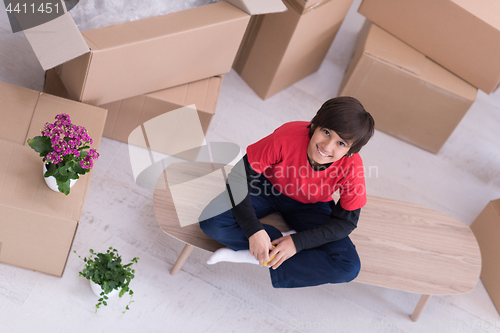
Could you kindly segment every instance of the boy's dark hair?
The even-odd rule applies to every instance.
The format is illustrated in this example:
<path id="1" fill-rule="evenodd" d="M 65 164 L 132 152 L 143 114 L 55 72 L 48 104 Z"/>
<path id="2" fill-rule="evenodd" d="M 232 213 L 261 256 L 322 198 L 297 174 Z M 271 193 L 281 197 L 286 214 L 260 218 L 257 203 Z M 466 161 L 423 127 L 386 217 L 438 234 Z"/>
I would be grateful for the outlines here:
<path id="1" fill-rule="evenodd" d="M 374 133 L 374 121 L 371 115 L 366 111 L 358 100 L 352 97 L 342 96 L 327 100 L 321 107 L 308 126 L 309 130 L 309 138 L 311 138 L 316 128 L 326 128 L 334 131 L 344 140 L 348 142 L 351 146 L 347 154 L 349 156 L 359 152 L 362 147 L 367 143 Z"/>

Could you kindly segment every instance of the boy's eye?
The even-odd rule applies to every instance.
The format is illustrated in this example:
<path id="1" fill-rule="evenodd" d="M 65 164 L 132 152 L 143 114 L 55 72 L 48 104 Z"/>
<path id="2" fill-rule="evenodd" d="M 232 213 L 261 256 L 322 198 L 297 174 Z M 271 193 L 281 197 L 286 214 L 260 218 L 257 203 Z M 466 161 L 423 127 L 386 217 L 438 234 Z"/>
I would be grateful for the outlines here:
<path id="1" fill-rule="evenodd" d="M 325 134 L 329 136 L 330 135 L 329 131 L 325 129 L 326 130 L 323 130 Z"/>
<path id="2" fill-rule="evenodd" d="M 347 145 L 343 142 L 339 142 L 339 145 L 343 147 L 344 147 Z"/>

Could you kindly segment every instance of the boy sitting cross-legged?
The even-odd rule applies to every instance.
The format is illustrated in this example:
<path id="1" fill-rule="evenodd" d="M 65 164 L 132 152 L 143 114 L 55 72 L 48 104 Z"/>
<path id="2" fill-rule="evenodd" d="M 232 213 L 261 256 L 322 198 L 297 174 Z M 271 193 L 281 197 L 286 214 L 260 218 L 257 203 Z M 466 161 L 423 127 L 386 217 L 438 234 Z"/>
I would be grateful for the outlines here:
<path id="1" fill-rule="evenodd" d="M 350 97 L 336 97 L 324 103 L 311 122 L 299 121 L 287 123 L 276 129 L 273 133 L 248 147 L 247 153 L 239 163 L 244 163 L 249 192 L 245 199 L 232 209 L 212 218 L 200 222 L 200 227 L 207 235 L 228 247 L 215 252 L 207 263 L 215 263 L 220 261 L 247 262 L 269 266 L 272 284 L 276 288 L 293 288 L 351 281 L 359 274 L 360 261 L 355 248 L 348 235 L 356 228 L 361 209 L 366 203 L 366 195 L 363 163 L 358 153 L 374 133 L 374 120 L 357 99 Z M 261 224 L 259 219 L 275 211 L 279 211 L 293 232 L 284 235 L 273 226 Z M 338 190 L 341 197 L 336 204 L 332 199 L 332 194 Z"/>

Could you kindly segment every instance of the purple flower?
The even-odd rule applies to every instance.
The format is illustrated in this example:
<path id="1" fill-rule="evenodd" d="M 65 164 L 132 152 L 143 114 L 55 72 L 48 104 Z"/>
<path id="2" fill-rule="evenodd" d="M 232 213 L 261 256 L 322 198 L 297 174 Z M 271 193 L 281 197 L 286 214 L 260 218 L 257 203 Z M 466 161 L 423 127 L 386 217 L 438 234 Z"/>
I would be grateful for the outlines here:
<path id="1" fill-rule="evenodd" d="M 71 154 L 73 150 L 68 144 L 64 141 L 65 146 L 61 145 L 61 148 L 62 146 L 64 150 L 61 155 L 64 156 Z"/>
<path id="2" fill-rule="evenodd" d="M 46 122 L 41 132 L 42 136 L 50 138 L 52 149 L 44 158 L 44 162 L 57 164 L 63 162 L 63 156 L 65 162 L 70 161 L 78 162 L 83 169 L 91 169 L 93 166 L 94 160 L 97 160 L 100 156 L 96 149 L 90 149 L 84 157 L 82 154 L 81 147 L 93 144 L 93 140 L 89 135 L 87 130 L 82 126 L 73 125 L 68 114 L 59 114 L 55 117 L 56 121 L 53 123 Z"/>
<path id="3" fill-rule="evenodd" d="M 56 152 L 52 151 L 54 152 L 49 152 L 46 157 L 46 161 L 50 163 L 56 164 L 62 161 L 62 159 L 60 155 Z"/>
<path id="4" fill-rule="evenodd" d="M 92 159 L 88 159 L 87 161 L 87 157 L 79 162 L 81 167 L 84 169 L 91 169 L 93 167 L 93 163 Z"/>
<path id="5" fill-rule="evenodd" d="M 96 149 L 90 149 L 88 155 L 89 156 L 93 159 L 97 160 L 98 159 L 100 155 L 97 151 Z"/>
<path id="6" fill-rule="evenodd" d="M 61 126 L 67 126 L 71 125 L 71 121 L 69 115 L 65 114 L 60 114 L 55 117 L 58 121 L 56 123 Z"/>

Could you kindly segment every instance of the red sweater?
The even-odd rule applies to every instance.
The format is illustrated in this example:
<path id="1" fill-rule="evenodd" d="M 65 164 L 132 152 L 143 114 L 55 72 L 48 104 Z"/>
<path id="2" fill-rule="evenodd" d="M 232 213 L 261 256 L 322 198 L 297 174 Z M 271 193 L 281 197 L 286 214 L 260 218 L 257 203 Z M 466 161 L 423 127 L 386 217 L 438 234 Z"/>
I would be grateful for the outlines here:
<path id="1" fill-rule="evenodd" d="M 310 122 L 297 121 L 284 124 L 270 135 L 247 147 L 247 157 L 251 167 L 258 173 L 262 173 L 275 187 L 280 192 L 293 199 L 303 203 L 328 202 L 332 200 L 332 194 L 338 189 L 340 196 L 340 204 L 345 210 L 352 211 L 363 207 L 366 203 L 366 195 L 363 163 L 358 153 L 350 157 L 345 156 L 332 164 L 324 170 L 316 171 L 310 165 L 307 156 L 307 150 L 310 139 L 308 135 L 309 131 L 308 126 Z"/>

